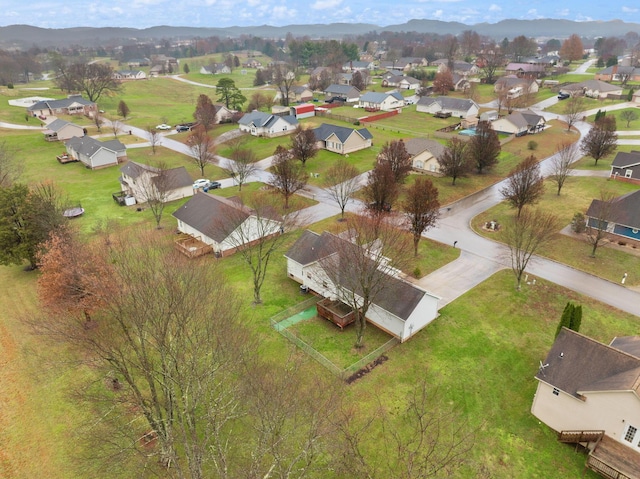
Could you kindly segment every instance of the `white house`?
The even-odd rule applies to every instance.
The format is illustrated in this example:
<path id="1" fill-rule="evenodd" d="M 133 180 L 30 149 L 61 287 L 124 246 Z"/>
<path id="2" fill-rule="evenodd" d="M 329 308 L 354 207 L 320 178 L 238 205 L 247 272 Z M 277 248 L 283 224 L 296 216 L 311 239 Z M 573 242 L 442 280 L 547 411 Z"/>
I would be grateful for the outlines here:
<path id="1" fill-rule="evenodd" d="M 141 70 L 120 70 L 114 72 L 113 77 L 118 80 L 124 81 L 131 80 L 140 80 L 147 79 L 147 76 L 145 72 Z"/>
<path id="2" fill-rule="evenodd" d="M 238 122 L 240 131 L 249 133 L 254 136 L 275 137 L 290 134 L 296 129 L 299 123 L 295 117 L 290 115 L 284 116 L 280 116 L 266 113 L 255 110 L 253 112 L 245 114 Z"/>
<path id="3" fill-rule="evenodd" d="M 281 234 L 282 218 L 272 213 L 263 211 L 259 213 L 243 205 L 239 198 L 226 198 L 202 192 L 198 192 L 181 207 L 172 214 L 178 221 L 178 230 L 192 237 L 209 246 L 218 255 L 224 256 L 235 252 L 240 246 L 252 244 L 264 237 L 277 234 Z"/>
<path id="4" fill-rule="evenodd" d="M 127 158 L 125 145 L 118 140 L 113 140 L 101 142 L 87 135 L 82 137 L 74 137 L 68 140 L 65 144 L 68 155 L 82 162 L 88 167 L 92 169 L 97 169 L 110 166 L 114 166 L 126 160 Z"/>
<path id="5" fill-rule="evenodd" d="M 530 133 L 536 133 L 542 131 L 546 123 L 543 117 L 530 111 L 515 111 L 507 116 L 496 120 L 491 123 L 492 128 L 497 132 L 512 134 L 520 136 Z"/>
<path id="6" fill-rule="evenodd" d="M 142 203 L 146 202 L 151 198 L 157 198 L 167 202 L 187 197 L 193 196 L 194 192 L 193 185 L 193 180 L 183 166 L 171 169 L 161 170 L 152 166 L 130 161 L 120 168 L 121 175 L 120 179 L 121 189 L 126 194 L 134 197 L 138 203 Z"/>
<path id="7" fill-rule="evenodd" d="M 393 91 L 388 93 L 368 92 L 362 95 L 359 100 L 359 104 L 360 108 L 388 111 L 404 107 L 405 103 L 404 97 L 398 92 Z"/>
<path id="8" fill-rule="evenodd" d="M 417 102 L 416 111 L 434 114 L 439 112 L 448 113 L 455 117 L 464 118 L 478 115 L 479 107 L 473 100 L 448 97 L 447 96 L 431 97 L 424 96 Z"/>
<path id="9" fill-rule="evenodd" d="M 535 377 L 538 383 L 531 410 L 532 414 L 559 434 L 559 439 L 564 442 L 583 443 L 590 451 L 587 466 L 599 472 L 606 466 L 611 474 L 617 471 L 620 475 L 605 475 L 605 477 L 640 478 L 640 336 L 614 338 L 608 346 L 574 331 L 563 327 Z"/>
<path id="10" fill-rule="evenodd" d="M 438 316 L 438 297 L 403 280 L 396 276 L 388 275 L 385 288 L 374 300 L 367 314 L 368 321 L 403 342 L 407 340 Z M 287 263 L 287 273 L 290 278 L 312 290 L 325 298 L 340 301 L 336 293 L 337 287 L 345 288 L 344 284 L 334 285 L 329 279 L 322 266 L 323 260 L 336 253 L 336 244 L 347 240 L 326 232 L 322 235 L 306 230 L 286 253 Z"/>

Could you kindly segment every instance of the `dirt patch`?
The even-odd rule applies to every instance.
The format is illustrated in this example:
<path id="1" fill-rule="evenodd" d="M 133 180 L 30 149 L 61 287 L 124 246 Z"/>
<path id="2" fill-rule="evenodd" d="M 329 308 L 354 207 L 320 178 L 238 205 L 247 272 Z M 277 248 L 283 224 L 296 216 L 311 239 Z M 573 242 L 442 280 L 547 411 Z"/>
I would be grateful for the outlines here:
<path id="1" fill-rule="evenodd" d="M 365 366 L 352 375 L 345 380 L 347 384 L 350 384 L 361 378 L 370 372 L 379 365 L 383 363 L 389 359 L 386 355 L 381 355 L 380 357 Z"/>

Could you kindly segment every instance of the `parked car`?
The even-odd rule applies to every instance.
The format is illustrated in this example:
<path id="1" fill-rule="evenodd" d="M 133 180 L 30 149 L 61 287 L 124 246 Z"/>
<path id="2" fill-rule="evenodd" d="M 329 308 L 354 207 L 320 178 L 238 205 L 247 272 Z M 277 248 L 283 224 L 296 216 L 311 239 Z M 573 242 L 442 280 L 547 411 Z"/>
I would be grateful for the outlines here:
<path id="1" fill-rule="evenodd" d="M 176 127 L 176 131 L 179 132 L 184 132 L 189 131 L 192 129 L 187 125 L 177 125 Z"/>
<path id="2" fill-rule="evenodd" d="M 194 189 L 198 189 L 208 187 L 211 183 L 211 181 L 207 179 L 198 179 L 193 183 L 193 187 Z"/>
<path id="3" fill-rule="evenodd" d="M 557 95 L 558 100 L 564 100 L 570 98 L 570 94 L 564 92 L 562 92 Z"/>
<path id="4" fill-rule="evenodd" d="M 216 181 L 211 181 L 213 182 L 209 182 L 209 183 L 207 186 L 203 187 L 203 191 L 207 192 L 208 191 L 213 189 L 217 189 L 222 187 L 221 183 Z"/>
<path id="5" fill-rule="evenodd" d="M 172 128 L 171 126 L 163 123 L 163 124 L 158 125 L 157 124 L 156 129 L 161 130 L 171 130 Z"/>

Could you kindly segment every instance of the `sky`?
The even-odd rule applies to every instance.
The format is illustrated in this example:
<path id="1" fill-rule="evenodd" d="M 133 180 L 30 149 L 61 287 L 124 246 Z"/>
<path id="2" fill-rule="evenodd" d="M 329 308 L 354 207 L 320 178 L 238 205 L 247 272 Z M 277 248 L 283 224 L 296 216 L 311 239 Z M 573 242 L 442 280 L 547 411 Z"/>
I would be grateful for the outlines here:
<path id="1" fill-rule="evenodd" d="M 476 0 L 405 0 L 400 2 L 385 0 L 123 0 L 38 0 L 30 1 L 0 0 L 0 26 L 24 24 L 46 28 L 91 27 L 121 27 L 144 28 L 162 25 L 200 27 L 219 27 L 265 25 L 281 26 L 293 24 L 369 23 L 381 26 L 404 23 L 412 19 L 427 19 L 459 22 L 471 25 L 484 22 L 493 23 L 506 19 L 528 19 L 551 18 L 579 21 L 620 19 L 629 22 L 640 23 L 640 4 L 635 0 L 608 1 L 582 0 L 496 0 L 484 2 Z"/>

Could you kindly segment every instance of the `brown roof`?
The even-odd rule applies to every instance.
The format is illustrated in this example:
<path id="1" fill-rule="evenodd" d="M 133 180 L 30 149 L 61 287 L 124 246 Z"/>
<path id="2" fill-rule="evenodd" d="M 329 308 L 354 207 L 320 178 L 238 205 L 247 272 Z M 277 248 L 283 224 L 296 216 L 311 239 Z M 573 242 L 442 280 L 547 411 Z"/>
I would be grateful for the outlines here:
<path id="1" fill-rule="evenodd" d="M 640 358 L 618 349 L 601 343 L 569 329 L 563 328 L 556 339 L 544 363 L 545 367 L 540 369 L 536 378 L 576 397 L 585 392 L 592 391 L 628 391 L 633 390 L 640 393 Z"/>
<path id="2" fill-rule="evenodd" d="M 231 199 L 221 197 L 202 192 L 199 192 L 180 208 L 173 213 L 173 216 L 201 233 L 219 243 L 225 240 L 231 232 L 246 220 L 250 215 L 250 210 L 238 202 Z"/>

